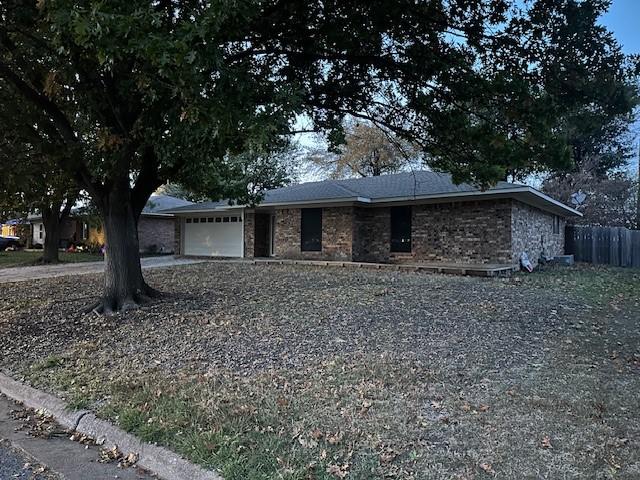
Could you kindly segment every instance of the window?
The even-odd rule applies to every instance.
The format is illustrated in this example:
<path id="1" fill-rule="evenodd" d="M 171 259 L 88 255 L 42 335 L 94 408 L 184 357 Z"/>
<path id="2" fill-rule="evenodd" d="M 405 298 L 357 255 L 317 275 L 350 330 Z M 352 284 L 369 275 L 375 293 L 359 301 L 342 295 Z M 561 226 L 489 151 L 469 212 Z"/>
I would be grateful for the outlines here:
<path id="1" fill-rule="evenodd" d="M 212 223 L 214 222 L 214 218 L 213 217 L 209 217 L 207 220 L 208 223 Z"/>
<path id="2" fill-rule="evenodd" d="M 39 239 L 43 239 L 44 227 L 44 225 L 43 224 L 39 224 L 39 229 L 38 233 Z"/>
<path id="3" fill-rule="evenodd" d="M 87 240 L 89 235 L 89 227 L 88 223 L 84 222 L 82 224 L 82 240 Z"/>
<path id="4" fill-rule="evenodd" d="M 231 218 L 231 222 L 236 222 L 238 221 L 238 217 L 234 216 L 232 217 Z"/>
<path id="5" fill-rule="evenodd" d="M 391 252 L 411 252 L 411 220 L 412 212 L 410 206 L 403 206 L 399 207 L 391 207 L 391 243 L 390 248 Z"/>
<path id="6" fill-rule="evenodd" d="M 229 217 L 223 217 L 223 223 L 228 223 L 229 221 Z"/>
<path id="7" fill-rule="evenodd" d="M 553 217 L 553 234 L 560 234 L 560 217 L 556 215 L 556 216 Z"/>
<path id="8" fill-rule="evenodd" d="M 215 220 L 216 223 L 221 223 L 222 221 L 222 217 L 216 217 Z"/>
<path id="9" fill-rule="evenodd" d="M 310 208 L 301 210 L 301 251 L 322 251 L 322 208 Z"/>
<path id="10" fill-rule="evenodd" d="M 192 219 L 191 218 L 187 218 L 186 221 L 186 223 L 192 223 Z"/>
<path id="11" fill-rule="evenodd" d="M 205 218 L 201 218 L 200 221 L 200 223 L 206 223 L 207 221 L 207 219 Z"/>
<path id="12" fill-rule="evenodd" d="M 199 223 L 199 218 L 194 218 L 193 221 L 193 223 Z"/>

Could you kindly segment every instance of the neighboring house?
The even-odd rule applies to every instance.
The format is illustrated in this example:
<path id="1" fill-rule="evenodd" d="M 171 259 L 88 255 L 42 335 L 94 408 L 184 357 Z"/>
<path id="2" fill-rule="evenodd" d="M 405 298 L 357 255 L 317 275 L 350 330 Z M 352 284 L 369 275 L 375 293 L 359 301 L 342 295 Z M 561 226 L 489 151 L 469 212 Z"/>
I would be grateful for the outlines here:
<path id="1" fill-rule="evenodd" d="M 13 220 L 8 220 L 4 223 L 0 224 L 0 236 L 7 237 L 17 237 L 21 239 L 21 243 L 26 244 L 30 235 L 30 230 L 29 221 L 22 219 L 11 219 Z"/>
<path id="2" fill-rule="evenodd" d="M 174 197 L 162 195 L 152 195 L 140 217 L 138 225 L 138 232 L 140 251 L 147 253 L 174 253 L 175 237 L 175 220 L 172 214 L 162 212 L 164 210 L 187 206 L 193 203 Z M 90 220 L 75 210 L 63 227 L 61 237 L 61 247 L 65 248 L 71 244 L 104 245 L 106 241 L 102 225 L 94 226 Z M 40 216 L 32 216 L 30 219 L 32 226 L 33 245 L 42 245 L 45 237 L 44 225 Z"/>
<path id="3" fill-rule="evenodd" d="M 268 191 L 258 207 L 231 206 L 226 202 L 206 202 L 168 210 L 176 216 L 176 253 L 189 256 L 232 257 L 275 257 L 288 259 L 336 260 L 365 262 L 452 263 L 517 265 L 524 251 L 535 265 L 541 255 L 552 256 L 562 254 L 564 249 L 564 230 L 567 217 L 581 215 L 577 211 L 530 187 L 503 182 L 484 192 L 468 184 L 454 185 L 449 175 L 423 171 L 366 178 L 305 183 Z"/>

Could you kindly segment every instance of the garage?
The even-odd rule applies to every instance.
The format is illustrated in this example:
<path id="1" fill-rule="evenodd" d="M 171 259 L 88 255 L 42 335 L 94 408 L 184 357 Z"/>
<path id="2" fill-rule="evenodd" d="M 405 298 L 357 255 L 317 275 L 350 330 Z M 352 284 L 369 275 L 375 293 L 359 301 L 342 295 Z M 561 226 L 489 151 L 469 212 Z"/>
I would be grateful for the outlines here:
<path id="1" fill-rule="evenodd" d="M 226 215 L 189 217 L 185 219 L 184 255 L 222 257 L 243 257 L 243 233 L 242 216 L 238 214 L 233 215 L 227 214 Z"/>

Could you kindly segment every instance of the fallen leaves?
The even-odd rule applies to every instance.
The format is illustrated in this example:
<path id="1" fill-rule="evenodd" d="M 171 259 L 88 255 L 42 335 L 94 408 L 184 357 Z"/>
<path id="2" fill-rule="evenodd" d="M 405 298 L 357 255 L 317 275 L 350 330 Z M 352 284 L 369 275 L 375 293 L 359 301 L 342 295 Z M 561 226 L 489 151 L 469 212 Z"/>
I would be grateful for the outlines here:
<path id="1" fill-rule="evenodd" d="M 492 475 L 496 475 L 496 473 L 491 464 L 489 463 L 480 463 L 479 466 L 485 473 Z"/>
<path id="2" fill-rule="evenodd" d="M 489 405 L 485 404 L 481 404 L 477 406 L 473 406 L 467 402 L 466 402 L 461 405 L 460 409 L 464 412 L 476 414 L 481 413 L 485 413 L 489 411 L 490 407 Z"/>
<path id="3" fill-rule="evenodd" d="M 117 445 L 113 445 L 113 447 L 109 448 L 101 449 L 100 453 L 99 462 L 104 463 L 118 462 L 118 466 L 121 468 L 127 468 L 132 466 L 136 464 L 139 458 L 138 454 L 134 452 L 130 452 L 125 455 L 121 452 Z"/>
<path id="4" fill-rule="evenodd" d="M 393 462 L 398 456 L 398 452 L 393 449 L 389 447 L 386 447 L 379 455 L 380 464 L 383 465 L 387 465 Z"/>
<path id="5" fill-rule="evenodd" d="M 11 411 L 12 418 L 23 422 L 19 429 L 26 431 L 29 435 L 34 437 L 49 438 L 56 436 L 62 436 L 66 435 L 66 431 L 59 425 L 55 421 L 51 415 L 47 411 L 40 409 L 37 410 L 24 408 Z"/>
<path id="6" fill-rule="evenodd" d="M 340 443 L 344 435 L 342 432 L 336 432 L 338 433 L 328 435 L 327 438 L 328 443 L 332 445 L 336 445 Z"/>
<path id="7" fill-rule="evenodd" d="M 342 479 L 347 477 L 349 470 L 349 464 L 344 464 L 340 465 L 336 464 L 331 464 L 326 468 L 326 472 L 332 475 L 337 478 L 341 478 Z"/>
<path id="8" fill-rule="evenodd" d="M 373 404 L 372 402 L 368 400 L 364 400 L 361 405 L 361 407 L 359 413 L 362 416 L 366 415 Z"/>

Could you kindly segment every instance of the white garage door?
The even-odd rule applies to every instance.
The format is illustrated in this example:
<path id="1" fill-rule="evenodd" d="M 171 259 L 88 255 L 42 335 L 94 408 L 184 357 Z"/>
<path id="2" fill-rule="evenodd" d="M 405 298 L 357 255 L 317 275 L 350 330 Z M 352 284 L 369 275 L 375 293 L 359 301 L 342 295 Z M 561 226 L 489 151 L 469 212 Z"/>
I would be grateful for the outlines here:
<path id="1" fill-rule="evenodd" d="M 184 251 L 185 255 L 232 257 L 242 257 L 243 249 L 243 227 L 241 215 L 234 215 L 195 217 L 185 219 Z"/>

